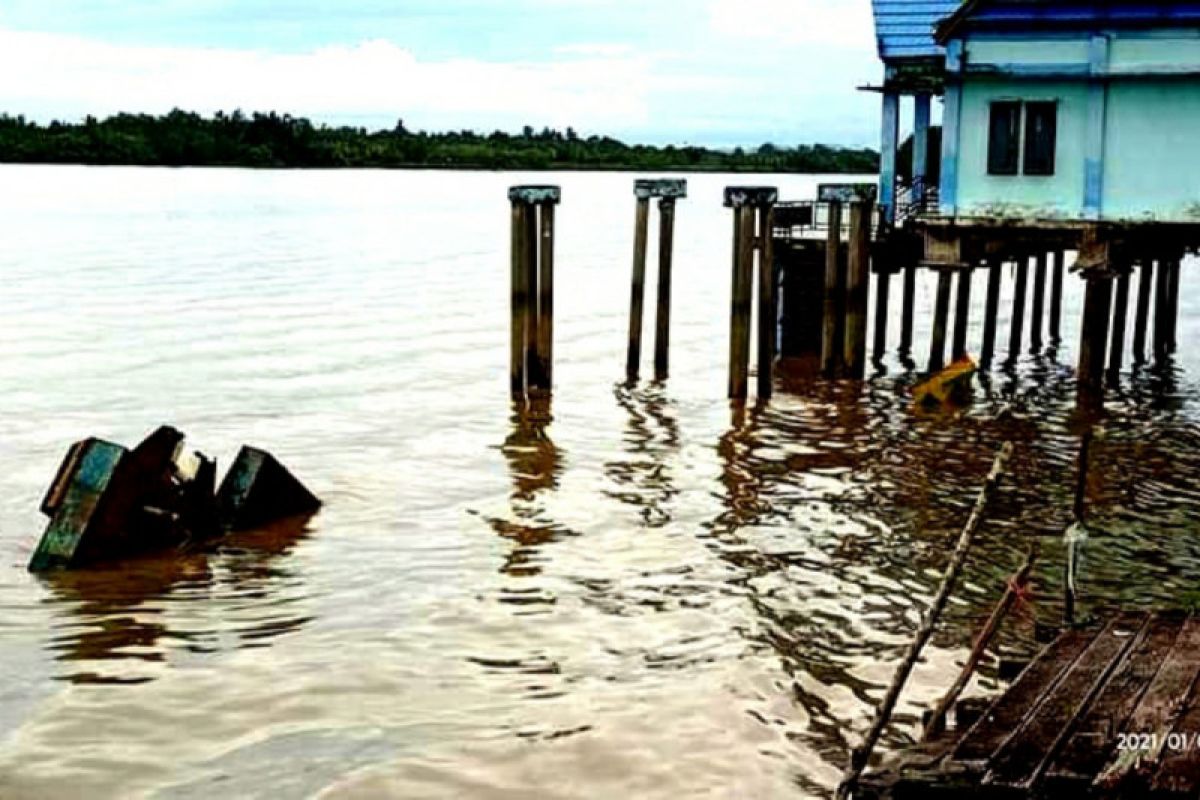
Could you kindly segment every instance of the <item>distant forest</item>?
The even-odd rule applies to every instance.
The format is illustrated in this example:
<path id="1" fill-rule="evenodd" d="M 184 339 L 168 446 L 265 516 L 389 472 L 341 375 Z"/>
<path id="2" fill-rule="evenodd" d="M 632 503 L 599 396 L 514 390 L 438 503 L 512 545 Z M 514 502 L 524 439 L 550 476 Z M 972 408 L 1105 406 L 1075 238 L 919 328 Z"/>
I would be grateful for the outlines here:
<path id="1" fill-rule="evenodd" d="M 163 116 L 121 114 L 101 120 L 89 117 L 84 122 L 39 124 L 18 116 L 0 115 L 0 162 L 159 166 L 220 166 L 266 168 L 461 168 L 529 170 L 644 170 L 871 174 L 878 170 L 879 157 L 877 151 L 814 145 L 784 146 L 767 143 L 752 149 L 720 150 L 700 147 L 628 145 L 611 137 L 581 136 L 569 127 L 566 131 L 525 127 L 521 134 L 460 132 L 430 133 L 409 131 L 400 120 L 392 130 L 369 131 L 360 127 L 330 127 L 287 115 L 236 112 L 208 117 L 177 110 Z"/>

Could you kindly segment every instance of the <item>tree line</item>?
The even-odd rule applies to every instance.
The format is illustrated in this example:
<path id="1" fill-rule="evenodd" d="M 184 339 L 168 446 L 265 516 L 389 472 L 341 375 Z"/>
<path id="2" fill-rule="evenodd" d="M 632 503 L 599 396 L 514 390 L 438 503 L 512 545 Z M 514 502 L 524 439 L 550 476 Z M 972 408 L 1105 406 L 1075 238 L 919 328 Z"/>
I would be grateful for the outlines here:
<path id="1" fill-rule="evenodd" d="M 608 136 L 582 137 L 569 127 L 564 131 L 526 126 L 521 133 L 465 131 L 433 133 L 407 130 L 402 120 L 389 130 L 328 126 L 285 114 L 221 112 L 209 117 L 178 109 L 161 116 L 122 113 L 100 120 L 90 116 L 81 122 L 40 123 L 0 113 L 0 162 L 157 166 L 213 166 L 271 168 L 421 168 L 639 170 L 825 173 L 867 174 L 877 172 L 879 159 L 877 151 L 816 145 L 780 146 L 768 143 L 755 148 L 725 150 L 691 146 L 629 145 Z"/>

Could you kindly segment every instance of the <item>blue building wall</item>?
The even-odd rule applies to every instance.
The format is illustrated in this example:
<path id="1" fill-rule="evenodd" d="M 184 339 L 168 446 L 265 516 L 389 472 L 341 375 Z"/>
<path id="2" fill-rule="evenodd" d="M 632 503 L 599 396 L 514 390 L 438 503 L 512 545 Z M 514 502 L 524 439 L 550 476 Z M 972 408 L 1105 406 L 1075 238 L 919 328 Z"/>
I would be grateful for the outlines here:
<path id="1" fill-rule="evenodd" d="M 957 118 L 945 121 L 942 198 L 944 214 L 983 216 L 1121 220 L 1200 221 L 1200 26 L 1186 28 L 1145 26 L 1116 30 L 1092 25 L 1025 32 L 1018 29 L 970 33 L 951 40 L 946 111 Z M 1051 100 L 1059 103 L 1055 175 L 1051 176 L 991 176 L 987 169 L 988 123 L 991 103 L 998 100 Z M 1068 5 L 1076 9 L 1088 4 L 1022 3 L 1022 13 L 1045 13 L 1047 6 Z M 1162 4 L 1172 8 L 1188 4 Z"/>

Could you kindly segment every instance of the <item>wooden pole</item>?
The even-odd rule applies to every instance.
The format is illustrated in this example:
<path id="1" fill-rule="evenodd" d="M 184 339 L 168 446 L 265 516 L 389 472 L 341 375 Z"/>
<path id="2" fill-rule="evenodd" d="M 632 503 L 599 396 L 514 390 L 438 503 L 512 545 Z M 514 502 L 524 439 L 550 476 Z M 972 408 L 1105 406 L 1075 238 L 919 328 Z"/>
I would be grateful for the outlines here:
<path id="1" fill-rule="evenodd" d="M 1129 272 L 1123 271 L 1117 280 L 1113 313 L 1109 365 L 1108 369 L 1110 382 L 1118 382 L 1123 363 L 1130 289 L 1130 277 Z"/>
<path id="2" fill-rule="evenodd" d="M 1023 255 L 1017 261 L 1015 288 L 1010 334 L 1009 361 L 1015 363 L 1020 357 L 1023 338 L 1023 329 L 1028 281 L 1028 257 Z"/>
<path id="3" fill-rule="evenodd" d="M 555 206 L 550 203 L 545 203 L 540 206 L 539 277 L 538 284 L 538 313 L 539 319 L 537 331 L 536 348 L 541 391 L 547 395 L 551 394 L 553 383 L 554 298 L 555 212 Z"/>
<path id="4" fill-rule="evenodd" d="M 511 211 L 512 218 L 511 233 L 511 328 L 510 351 L 510 390 L 513 400 L 524 400 L 526 391 L 525 344 L 525 330 L 529 288 L 526 283 L 527 273 L 525 268 L 527 244 L 524 238 L 526 229 L 525 218 L 528 213 L 528 206 L 513 201 Z"/>
<path id="5" fill-rule="evenodd" d="M 1075 623 L 1076 593 L 1074 580 L 1077 554 L 1074 550 L 1075 542 L 1069 540 L 1076 526 L 1084 526 L 1087 483 L 1090 451 L 1094 433 L 1089 427 L 1082 436 L 1078 455 L 1075 493 L 1073 507 L 1073 524 L 1068 533 L 1068 549 L 1064 583 L 1064 624 L 1071 627 Z"/>
<path id="6" fill-rule="evenodd" d="M 1031 352 L 1040 353 L 1044 344 L 1042 335 L 1044 316 L 1044 306 L 1047 275 L 1047 254 L 1040 250 L 1036 253 L 1031 319 Z"/>
<path id="7" fill-rule="evenodd" d="M 1154 263 L 1153 259 L 1145 259 L 1139 265 L 1139 278 L 1134 325 L 1133 352 L 1132 357 L 1136 364 L 1145 364 L 1146 350 L 1146 338 L 1153 287 Z"/>
<path id="8" fill-rule="evenodd" d="M 1170 322 L 1170 296 L 1171 268 L 1169 259 L 1160 259 L 1156 276 L 1154 352 L 1156 361 L 1163 362 L 1168 352 L 1168 329 Z"/>
<path id="9" fill-rule="evenodd" d="M 1111 316 L 1112 280 L 1108 275 L 1099 275 L 1086 278 L 1085 300 L 1078 371 L 1078 380 L 1082 388 L 1093 390 L 1101 388 L 1105 366 L 1109 324 Z"/>
<path id="10" fill-rule="evenodd" d="M 988 283 L 985 305 L 984 327 L 980 361 L 981 368 L 985 369 L 991 366 L 994 357 L 999 301 L 1003 272 L 1003 263 L 999 261 L 993 261 L 989 264 Z"/>
<path id="11" fill-rule="evenodd" d="M 752 282 L 754 221 L 755 209 L 749 206 L 740 206 L 735 209 L 734 215 L 735 223 L 730 355 L 729 396 L 733 399 L 746 399 L 748 387 L 748 367 L 750 344 L 750 322 L 752 299 Z"/>
<path id="12" fill-rule="evenodd" d="M 967 340 L 969 321 L 973 270 L 968 268 L 958 270 L 957 298 L 952 345 L 952 360 L 956 361 L 967 357 Z"/>
<path id="13" fill-rule="evenodd" d="M 973 648 L 956 681 L 938 703 L 925 726 L 922 738 L 927 740 L 943 732 L 947 713 L 966 687 L 977 668 L 1003 620 L 1027 586 L 1038 554 L 1037 542 L 1031 548 L 1021 569 L 1009 579 L 1002 597 L 995 607 L 986 623 L 974 642 Z"/>
<path id="14" fill-rule="evenodd" d="M 932 373 L 940 371 L 945 365 L 945 347 L 953 271 L 947 268 L 943 268 L 938 270 L 938 279 L 928 371 Z"/>
<path id="15" fill-rule="evenodd" d="M 770 398 L 772 392 L 778 330 L 778 307 L 777 303 L 773 244 L 774 206 L 763 206 L 756 211 L 760 221 L 758 337 L 757 393 L 760 399 Z M 755 215 L 755 210 L 751 209 L 751 217 Z"/>
<path id="16" fill-rule="evenodd" d="M 877 712 L 873 723 L 862 744 L 854 750 L 850 764 L 836 793 L 837 798 L 848 798 L 865 768 L 871 755 L 890 719 L 901 692 L 924 647 L 930 638 L 962 570 L 989 501 L 994 494 L 1013 452 L 1012 443 L 1005 443 L 996 457 L 990 472 L 977 498 L 969 518 L 960 535 L 955 549 L 932 602 L 923 616 L 921 624 L 903 659 Z"/>
<path id="17" fill-rule="evenodd" d="M 649 199 L 638 198 L 636 206 L 633 269 L 631 289 L 630 318 L 626 372 L 627 381 L 633 382 L 638 379 L 640 368 L 640 356 L 642 332 L 646 262 L 649 216 Z"/>
<path id="18" fill-rule="evenodd" d="M 1175 353 L 1178 345 L 1177 340 L 1178 321 L 1180 298 L 1181 270 L 1181 258 L 1172 258 L 1168 262 L 1170 268 L 1169 285 L 1169 296 L 1170 300 L 1168 308 L 1169 321 L 1167 329 L 1167 337 L 1166 348 L 1168 353 Z"/>
<path id="19" fill-rule="evenodd" d="M 540 324 L 538 307 L 538 247 L 539 243 L 538 226 L 538 207 L 530 204 L 525 217 L 525 263 L 527 295 L 527 306 L 525 332 L 525 358 L 527 377 L 527 394 L 532 394 L 544 385 L 544 377 L 541 373 L 537 349 Z"/>
<path id="20" fill-rule="evenodd" d="M 913 342 L 913 327 L 915 308 L 916 278 L 917 270 L 915 265 L 909 265 L 904 268 L 902 296 L 902 320 L 901 339 L 899 347 L 899 351 L 902 356 L 910 356 Z"/>
<path id="21" fill-rule="evenodd" d="M 823 373 L 830 378 L 837 377 L 841 370 L 841 329 L 842 289 L 843 285 L 840 261 L 841 237 L 841 202 L 834 201 L 829 204 L 828 215 L 828 230 L 826 250 L 824 313 L 821 363 Z"/>
<path id="22" fill-rule="evenodd" d="M 843 347 L 843 362 L 847 376 L 854 379 L 862 379 L 865 374 L 866 348 L 866 326 L 869 301 L 871 206 L 863 202 L 853 202 L 850 211 L 850 235 L 848 259 L 848 276 L 846 294 L 846 320 Z"/>
<path id="23" fill-rule="evenodd" d="M 659 244 L 659 262 L 655 350 L 655 377 L 659 382 L 668 378 L 669 364 L 670 330 L 675 202 L 675 198 L 665 197 L 659 200 L 660 231 Z"/>
<path id="24" fill-rule="evenodd" d="M 1061 318 L 1064 274 L 1065 268 L 1065 254 L 1061 251 L 1055 251 L 1053 255 L 1053 267 L 1051 281 L 1051 294 L 1049 327 L 1051 340 L 1054 345 L 1061 344 Z"/>
<path id="25" fill-rule="evenodd" d="M 892 278 L 891 272 L 883 267 L 878 267 L 876 273 L 876 300 L 872 360 L 877 365 L 881 364 L 886 354 L 886 343 L 888 330 L 890 285 Z"/>

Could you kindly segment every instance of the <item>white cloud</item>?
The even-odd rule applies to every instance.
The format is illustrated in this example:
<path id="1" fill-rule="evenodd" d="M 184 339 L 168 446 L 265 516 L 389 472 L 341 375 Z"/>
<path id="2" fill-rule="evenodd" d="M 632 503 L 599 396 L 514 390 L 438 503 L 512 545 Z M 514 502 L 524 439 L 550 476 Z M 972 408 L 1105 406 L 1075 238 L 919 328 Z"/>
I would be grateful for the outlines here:
<path id="1" fill-rule="evenodd" d="M 38 117 L 103 115 L 119 111 L 162 112 L 178 107 L 208 113 L 221 109 L 272 110 L 316 117 L 401 117 L 420 126 L 423 119 L 474 118 L 505 126 L 522 122 L 602 128 L 639 126 L 647 120 L 651 61 L 619 50 L 580 50 L 550 62 L 493 63 L 469 59 L 423 61 L 389 41 L 376 40 L 294 54 L 232 49 L 119 46 L 88 38 L 0 29 L 0 109 Z"/>
<path id="2" fill-rule="evenodd" d="M 723 0 L 712 0 L 709 6 L 709 26 L 719 34 L 750 39 L 762 39 L 784 44 L 809 45 L 826 45 L 839 48 L 863 49 L 869 53 L 874 53 L 873 20 L 868 0 Z"/>

